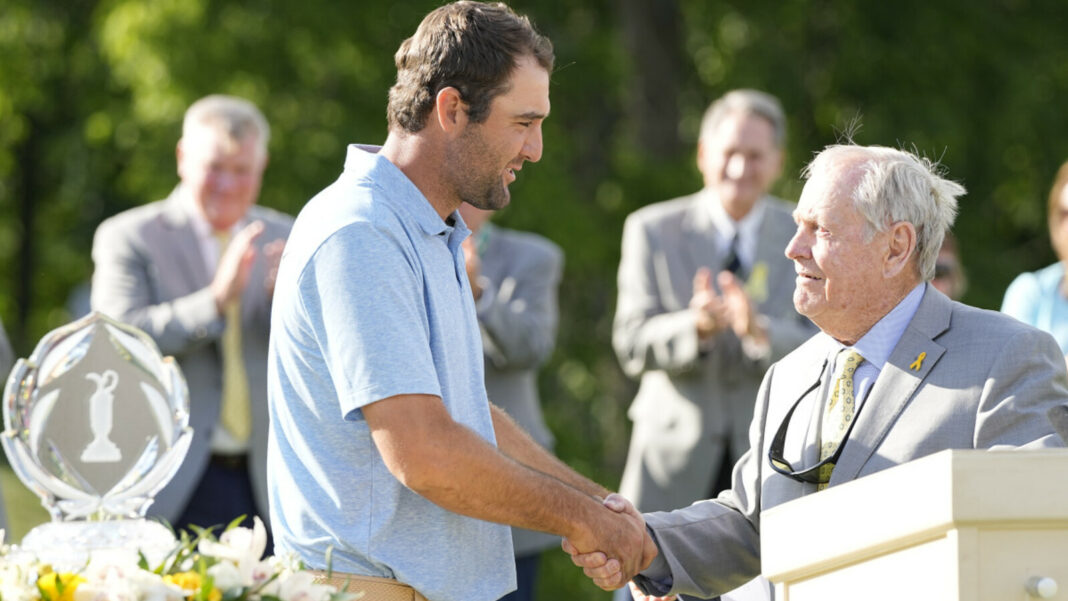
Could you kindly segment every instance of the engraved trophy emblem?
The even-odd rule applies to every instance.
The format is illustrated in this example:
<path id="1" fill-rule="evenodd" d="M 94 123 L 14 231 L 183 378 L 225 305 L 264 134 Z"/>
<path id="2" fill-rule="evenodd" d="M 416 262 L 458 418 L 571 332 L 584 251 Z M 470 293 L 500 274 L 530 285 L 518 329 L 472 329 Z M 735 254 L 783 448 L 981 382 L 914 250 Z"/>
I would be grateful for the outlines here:
<path id="1" fill-rule="evenodd" d="M 115 462 L 121 460 L 121 450 L 108 438 L 113 426 L 113 393 L 118 381 L 117 373 L 113 370 L 108 370 L 102 374 L 98 373 L 87 373 L 86 378 L 93 381 L 97 384 L 97 388 L 90 398 L 90 424 L 94 438 L 81 454 L 81 461 L 86 463 L 97 462 Z"/>
<path id="2" fill-rule="evenodd" d="M 34 528 L 22 541 L 23 550 L 32 550 L 57 565 L 84 562 L 92 550 L 137 546 L 148 555 L 155 551 L 166 553 L 174 544 L 173 534 L 161 524 L 143 519 L 156 493 L 171 479 L 183 461 L 193 434 L 188 424 L 188 394 L 184 378 L 172 357 L 163 358 L 154 342 L 144 332 L 96 312 L 46 334 L 28 359 L 19 359 L 8 378 L 3 397 L 4 430 L 0 439 L 15 474 L 39 496 L 53 521 Z"/>

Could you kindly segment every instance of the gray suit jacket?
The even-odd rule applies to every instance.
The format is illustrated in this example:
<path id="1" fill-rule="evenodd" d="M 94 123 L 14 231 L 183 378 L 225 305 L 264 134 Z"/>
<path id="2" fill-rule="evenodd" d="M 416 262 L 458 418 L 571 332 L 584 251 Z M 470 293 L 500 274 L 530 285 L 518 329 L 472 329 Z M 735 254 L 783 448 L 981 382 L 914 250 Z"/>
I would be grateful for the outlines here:
<path id="1" fill-rule="evenodd" d="M 831 487 L 946 449 L 1039 448 L 1063 446 L 1046 415 L 1050 408 L 1068 403 L 1068 381 L 1063 357 L 1053 337 L 1004 315 L 951 301 L 928 285 L 921 304 L 866 398 L 830 480 Z M 831 383 L 830 370 L 821 369 L 836 345 L 825 335 L 820 333 L 770 368 L 761 386 L 750 434 L 752 449 L 735 468 L 733 490 L 722 493 L 718 499 L 699 502 L 682 510 L 649 514 L 646 518 L 674 580 L 673 592 L 709 597 L 731 589 L 758 574 L 760 567 L 760 511 L 817 491 L 815 485 L 798 482 L 772 471 L 767 458 L 771 440 L 790 408 L 806 388 L 818 384 L 797 409 L 785 445 L 785 458 L 798 468 L 814 465 L 818 459 L 816 440 L 821 403 Z M 909 369 L 921 353 L 926 353 L 919 370 Z M 657 589 L 646 577 L 638 576 L 643 586 Z M 923 491 L 904 491 L 900 494 L 917 494 Z"/>
<path id="2" fill-rule="evenodd" d="M 488 398 L 506 412 L 541 445 L 551 450 L 554 438 L 544 422 L 537 387 L 538 368 L 551 354 L 554 348 L 558 321 L 557 291 L 563 266 L 563 254 L 555 244 L 538 235 L 504 229 L 487 224 L 487 240 L 481 254 L 481 275 L 485 279 L 483 297 L 477 307 L 485 358 L 485 376 Z M 522 557 L 559 545 L 559 537 L 513 527 L 513 542 L 516 556 Z"/>
<path id="3" fill-rule="evenodd" d="M 153 337 L 164 356 L 174 356 L 183 371 L 190 393 L 190 422 L 195 435 L 185 460 L 172 481 L 157 496 L 148 513 L 174 522 L 182 513 L 210 458 L 210 442 L 219 417 L 222 379 L 220 338 L 226 321 L 218 314 L 209 286 L 214 274 L 209 272 L 185 209 L 181 205 L 179 187 L 167 199 L 125 211 L 102 222 L 95 234 L 92 254 L 94 262 L 91 297 L 92 309 L 140 328 Z M 267 275 L 262 246 L 274 240 L 288 237 L 293 217 L 254 205 L 247 214 L 248 221 L 263 220 L 266 229 L 256 242 L 259 251 L 242 302 L 242 344 L 251 397 L 253 425 L 250 441 L 250 475 L 261 517 L 267 520 L 266 457 L 267 429 L 266 358 L 268 345 L 270 298 L 263 284 Z"/>
<path id="4" fill-rule="evenodd" d="M 720 233 L 713 224 L 705 195 L 697 194 L 647 206 L 628 217 L 624 229 L 618 280 L 618 299 L 613 329 L 613 344 L 624 371 L 641 382 L 628 414 L 634 423 L 631 445 L 620 491 L 644 511 L 666 510 L 684 506 L 709 495 L 723 452 L 729 451 L 734 461 L 745 452 L 754 399 L 761 379 L 770 362 L 786 354 L 817 331 L 808 320 L 797 314 L 792 301 L 796 271 L 783 253 L 796 228 L 792 215 L 793 206 L 773 197 L 766 197 L 755 259 L 746 283 L 760 314 L 767 318 L 771 345 L 770 356 L 754 360 L 746 355 L 738 338 L 729 329 L 716 337 L 709 348 L 700 349 L 693 314 L 688 305 L 693 293 L 693 278 L 700 267 L 708 267 L 714 275 L 723 269 L 727 258 L 719 249 Z"/>

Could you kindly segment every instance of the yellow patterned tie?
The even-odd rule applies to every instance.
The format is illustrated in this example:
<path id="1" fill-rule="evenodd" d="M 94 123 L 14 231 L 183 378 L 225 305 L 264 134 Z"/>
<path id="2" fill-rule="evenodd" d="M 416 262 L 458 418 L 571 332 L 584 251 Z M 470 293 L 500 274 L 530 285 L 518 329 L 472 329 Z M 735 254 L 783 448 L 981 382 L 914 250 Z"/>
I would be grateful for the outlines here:
<path id="1" fill-rule="evenodd" d="M 239 297 L 227 304 L 225 308 L 226 324 L 222 338 L 223 381 L 220 420 L 223 426 L 238 443 L 247 442 L 251 432 L 251 421 L 250 398 L 242 351 L 241 314 L 241 305 Z M 219 254 L 221 258 L 230 240 L 230 232 L 215 232 L 215 236 L 219 243 Z"/>
<path id="2" fill-rule="evenodd" d="M 821 429 L 820 462 L 832 456 L 840 445 L 855 415 L 855 404 L 853 375 L 857 368 L 863 360 L 862 356 L 854 350 L 844 349 L 839 353 L 836 372 L 837 376 L 833 390 L 823 415 Z M 818 490 L 825 489 L 835 465 L 830 463 L 821 467 L 819 475 L 823 483 L 818 485 Z"/>

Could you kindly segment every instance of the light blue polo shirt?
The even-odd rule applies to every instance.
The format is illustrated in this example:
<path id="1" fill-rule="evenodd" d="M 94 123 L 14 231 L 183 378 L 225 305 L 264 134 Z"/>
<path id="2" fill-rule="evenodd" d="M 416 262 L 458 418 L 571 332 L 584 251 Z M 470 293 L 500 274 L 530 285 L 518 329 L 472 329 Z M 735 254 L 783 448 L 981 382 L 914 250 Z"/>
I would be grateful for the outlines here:
<path id="1" fill-rule="evenodd" d="M 492 421 L 484 385 L 483 349 L 460 244 L 470 232 L 455 212 L 450 227 L 406 176 L 387 159 L 350 145 L 343 175 L 304 206 L 295 223 L 280 265 L 273 305 L 268 380 L 271 425 L 268 453 L 270 512 L 277 552 L 295 552 L 310 567 L 323 568 L 329 550 L 334 571 L 395 578 L 435 601 L 494 601 L 516 587 L 509 528 L 446 511 L 403 486 L 384 466 L 361 410 L 364 405 L 399 394 L 438 395 L 453 418 L 495 445 Z"/>

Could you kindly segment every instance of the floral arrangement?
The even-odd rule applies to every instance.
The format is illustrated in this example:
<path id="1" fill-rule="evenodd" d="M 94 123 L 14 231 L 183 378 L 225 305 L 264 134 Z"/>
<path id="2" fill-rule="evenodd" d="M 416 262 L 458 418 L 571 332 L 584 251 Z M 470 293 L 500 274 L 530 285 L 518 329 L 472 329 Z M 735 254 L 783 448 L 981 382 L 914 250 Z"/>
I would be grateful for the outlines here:
<path id="1" fill-rule="evenodd" d="M 296 559 L 273 556 L 262 559 L 266 546 L 266 531 L 260 519 L 255 517 L 253 528 L 238 527 L 239 517 L 216 539 L 210 529 L 195 529 L 195 537 L 183 531 L 177 545 L 158 566 L 151 567 L 142 553 L 130 551 L 96 552 L 84 567 L 75 571 L 55 572 L 52 567 L 3 544 L 4 531 L 0 529 L 0 601 L 354 601 L 364 594 L 339 593 L 334 586 L 314 583 L 314 576 Z"/>

